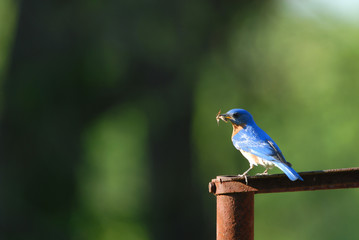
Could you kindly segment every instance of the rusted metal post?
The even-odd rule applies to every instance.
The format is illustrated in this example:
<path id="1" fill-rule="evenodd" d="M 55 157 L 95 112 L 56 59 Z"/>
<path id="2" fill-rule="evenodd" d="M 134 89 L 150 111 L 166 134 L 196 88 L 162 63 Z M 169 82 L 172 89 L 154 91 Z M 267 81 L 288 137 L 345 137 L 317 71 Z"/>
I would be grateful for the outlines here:
<path id="1" fill-rule="evenodd" d="M 217 240 L 254 240 L 254 192 L 249 192 L 247 193 L 236 193 L 217 195 Z"/>
<path id="2" fill-rule="evenodd" d="M 243 177 L 233 176 L 219 176 L 209 183 L 209 192 L 215 194 L 217 198 L 217 240 L 254 240 L 254 194 L 282 192 L 305 191 L 348 188 L 359 188 L 359 168 L 349 168 L 347 169 L 337 169 L 299 173 L 305 181 L 298 181 L 292 182 L 283 174 L 253 176 L 247 178 L 248 184 Z"/>
<path id="3" fill-rule="evenodd" d="M 254 197 L 255 189 L 241 182 L 231 182 L 224 185 L 219 176 L 218 178 L 209 183 L 209 191 L 217 196 L 217 240 L 254 240 Z"/>

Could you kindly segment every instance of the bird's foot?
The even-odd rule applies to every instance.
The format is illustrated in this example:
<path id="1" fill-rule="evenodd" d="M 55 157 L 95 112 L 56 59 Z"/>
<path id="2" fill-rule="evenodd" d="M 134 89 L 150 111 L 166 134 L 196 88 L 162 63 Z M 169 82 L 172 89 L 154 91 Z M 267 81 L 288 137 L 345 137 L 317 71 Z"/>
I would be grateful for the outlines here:
<path id="1" fill-rule="evenodd" d="M 238 174 L 238 176 L 244 178 L 246 183 L 246 185 L 248 185 L 248 181 L 247 176 L 246 174 Z"/>
<path id="2" fill-rule="evenodd" d="M 246 185 L 248 185 L 247 173 L 253 168 L 253 165 L 250 165 L 250 168 L 246 170 L 243 174 L 238 174 L 238 176 L 246 178 L 245 179 Z"/>
<path id="3" fill-rule="evenodd" d="M 268 169 L 267 169 L 262 173 L 257 173 L 256 175 L 260 176 L 263 175 L 268 175 Z"/>

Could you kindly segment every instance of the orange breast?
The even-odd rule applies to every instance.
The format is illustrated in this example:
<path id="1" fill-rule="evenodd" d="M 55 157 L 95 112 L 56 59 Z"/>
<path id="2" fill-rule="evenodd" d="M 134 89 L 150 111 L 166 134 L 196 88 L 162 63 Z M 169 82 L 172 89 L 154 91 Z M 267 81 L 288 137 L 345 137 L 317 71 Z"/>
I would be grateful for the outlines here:
<path id="1" fill-rule="evenodd" d="M 232 124 L 233 128 L 232 134 L 232 138 L 240 131 L 246 126 L 244 124 L 244 126 Z"/>

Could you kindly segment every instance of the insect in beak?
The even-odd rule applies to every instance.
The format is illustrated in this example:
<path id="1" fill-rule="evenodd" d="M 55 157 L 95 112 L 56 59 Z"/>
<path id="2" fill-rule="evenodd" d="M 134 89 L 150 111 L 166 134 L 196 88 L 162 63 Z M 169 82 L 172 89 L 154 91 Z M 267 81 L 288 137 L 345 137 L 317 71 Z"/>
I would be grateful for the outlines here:
<path id="1" fill-rule="evenodd" d="M 216 116 L 216 120 L 218 125 L 219 125 L 219 121 L 222 120 L 225 122 L 227 122 L 230 117 L 229 117 L 225 114 L 221 114 L 221 110 L 220 109 Z"/>

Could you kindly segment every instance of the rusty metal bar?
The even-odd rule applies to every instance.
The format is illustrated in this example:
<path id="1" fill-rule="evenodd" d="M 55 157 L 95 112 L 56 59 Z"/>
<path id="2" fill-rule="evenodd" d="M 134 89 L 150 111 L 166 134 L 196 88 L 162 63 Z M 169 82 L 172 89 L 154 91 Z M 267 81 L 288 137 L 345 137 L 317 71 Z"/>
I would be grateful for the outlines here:
<path id="1" fill-rule="evenodd" d="M 307 191 L 331 189 L 352 188 L 359 188 L 359 168 L 348 168 L 346 169 L 338 169 L 307 172 L 303 172 L 299 173 L 305 181 L 299 181 L 291 182 L 285 174 L 265 175 L 251 176 L 247 177 L 247 183 L 243 177 L 233 176 L 219 176 L 209 183 L 209 192 L 215 194 L 217 198 L 217 240 L 254 240 L 254 194 L 263 193 L 288 192 L 299 191 Z"/>
<path id="2" fill-rule="evenodd" d="M 221 194 L 253 191 L 256 193 L 267 193 L 282 192 L 303 191 L 318 190 L 348 188 L 355 188 L 359 187 L 359 168 L 349 168 L 345 169 L 338 169 L 307 172 L 301 172 L 300 174 L 305 181 L 290 181 L 284 174 L 266 175 L 251 176 L 247 177 L 248 185 L 246 183 L 244 177 L 232 176 L 219 176 L 210 183 L 210 192 L 217 195 Z"/>
<path id="3" fill-rule="evenodd" d="M 254 192 L 249 192 L 247 193 L 235 193 L 219 195 L 217 197 L 217 240 L 243 240 L 241 239 L 250 240 L 254 240 Z"/>

